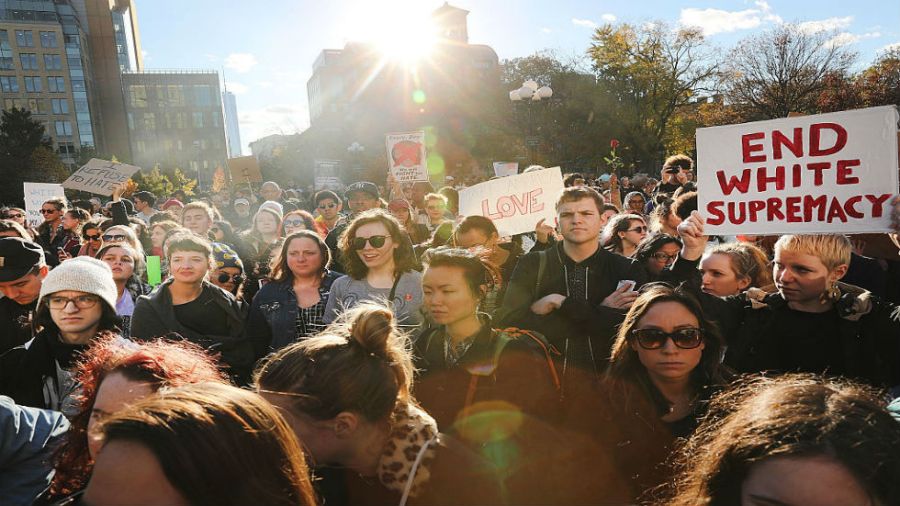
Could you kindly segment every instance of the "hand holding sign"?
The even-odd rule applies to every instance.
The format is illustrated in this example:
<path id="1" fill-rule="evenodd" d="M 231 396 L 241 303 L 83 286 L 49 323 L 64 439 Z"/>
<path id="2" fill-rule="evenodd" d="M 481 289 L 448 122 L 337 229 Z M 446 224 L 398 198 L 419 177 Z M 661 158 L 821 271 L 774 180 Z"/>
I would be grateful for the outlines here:
<path id="1" fill-rule="evenodd" d="M 708 238 L 705 234 L 704 229 L 705 221 L 701 214 L 697 211 L 693 211 L 691 215 L 680 223 L 677 228 L 678 233 L 682 240 L 683 244 L 681 255 L 684 259 L 692 261 L 700 258 L 704 252 Z"/>

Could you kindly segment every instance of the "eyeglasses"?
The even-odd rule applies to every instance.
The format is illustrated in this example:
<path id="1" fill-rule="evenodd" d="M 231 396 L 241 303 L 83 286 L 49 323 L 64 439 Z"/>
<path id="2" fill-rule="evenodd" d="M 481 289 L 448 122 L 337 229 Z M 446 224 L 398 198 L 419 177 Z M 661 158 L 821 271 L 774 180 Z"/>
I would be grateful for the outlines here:
<path id="1" fill-rule="evenodd" d="M 102 236 L 103 241 L 108 242 L 119 242 L 127 240 L 127 236 L 123 234 L 117 234 L 113 235 L 111 234 L 107 234 Z"/>
<path id="2" fill-rule="evenodd" d="M 699 347 L 702 342 L 702 335 L 700 329 L 696 328 L 683 328 L 670 333 L 657 329 L 638 329 L 632 330 L 631 334 L 642 348 L 649 350 L 658 349 L 663 347 L 669 338 L 672 340 L 676 347 L 683 349 L 693 349 Z"/>
<path id="3" fill-rule="evenodd" d="M 19 213 L 12 214 L 12 213 L 7 215 L 7 218 L 21 218 L 24 216 L 21 214 L 17 214 Z"/>
<path id="4" fill-rule="evenodd" d="M 331 203 L 329 204 L 319 204 L 317 207 L 317 209 L 331 209 L 337 207 L 337 204 Z"/>
<path id="5" fill-rule="evenodd" d="M 95 306 L 99 300 L 98 296 L 90 295 L 84 295 L 71 298 L 56 296 L 48 297 L 47 304 L 50 309 L 58 310 L 63 309 L 71 302 L 79 309 L 87 309 Z"/>
<path id="6" fill-rule="evenodd" d="M 282 224 L 286 227 L 294 227 L 304 225 L 305 227 L 305 222 L 301 219 L 293 219 L 289 220 L 284 220 Z"/>
<path id="7" fill-rule="evenodd" d="M 102 237 L 99 235 L 90 235 L 84 234 L 86 235 L 83 235 L 84 240 L 89 241 L 101 241 Z"/>
<path id="8" fill-rule="evenodd" d="M 628 229 L 627 232 L 634 232 L 643 233 L 648 231 L 650 229 L 646 226 L 640 226 L 630 229 Z"/>
<path id="9" fill-rule="evenodd" d="M 651 258 L 661 262 L 675 261 L 678 257 L 678 253 L 672 255 L 668 255 L 662 252 L 658 252 L 651 255 Z"/>
<path id="10" fill-rule="evenodd" d="M 368 237 L 357 237 L 353 239 L 351 245 L 354 250 L 359 250 L 364 249 L 367 243 L 371 244 L 372 248 L 380 248 L 384 246 L 388 236 L 382 235 L 375 235 Z"/>
<path id="11" fill-rule="evenodd" d="M 42 209 L 38 212 L 40 212 L 40 214 L 49 214 L 59 212 L 61 211 L 54 209 L 50 210 L 46 209 Z"/>
<path id="12" fill-rule="evenodd" d="M 239 274 L 233 275 L 233 276 L 223 272 L 219 274 L 217 279 L 221 283 L 226 283 L 230 281 L 236 285 L 238 285 L 242 283 L 244 279 L 243 275 Z"/>

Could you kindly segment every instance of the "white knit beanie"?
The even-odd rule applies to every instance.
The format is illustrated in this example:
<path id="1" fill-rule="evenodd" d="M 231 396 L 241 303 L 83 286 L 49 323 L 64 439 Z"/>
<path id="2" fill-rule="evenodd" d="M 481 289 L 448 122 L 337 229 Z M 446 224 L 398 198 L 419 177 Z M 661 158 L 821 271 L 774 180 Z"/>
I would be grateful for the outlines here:
<path id="1" fill-rule="evenodd" d="M 42 282 L 38 303 L 39 305 L 44 296 L 62 291 L 78 291 L 96 295 L 106 302 L 111 309 L 115 310 L 118 297 L 117 290 L 110 267 L 104 262 L 88 256 L 80 256 L 64 261 L 50 271 Z"/>
<path id="2" fill-rule="evenodd" d="M 284 214 L 283 207 L 279 202 L 273 201 L 264 201 L 259 207 L 258 211 L 269 210 L 277 214 L 280 220 L 282 219 Z"/>

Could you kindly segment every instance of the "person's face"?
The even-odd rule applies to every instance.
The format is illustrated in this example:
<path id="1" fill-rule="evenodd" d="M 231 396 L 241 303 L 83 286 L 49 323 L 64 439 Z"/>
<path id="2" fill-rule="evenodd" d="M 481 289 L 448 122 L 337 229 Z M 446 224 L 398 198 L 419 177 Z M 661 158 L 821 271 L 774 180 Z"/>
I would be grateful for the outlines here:
<path id="1" fill-rule="evenodd" d="M 189 251 L 175 251 L 170 253 L 169 266 L 170 273 L 176 281 L 187 284 L 198 284 L 203 280 L 209 269 L 209 258 L 201 252 Z"/>
<path id="2" fill-rule="evenodd" d="M 378 207 L 379 201 L 368 193 L 360 191 L 350 193 L 348 200 L 348 204 L 352 213 L 358 213 Z"/>
<path id="3" fill-rule="evenodd" d="M 575 178 L 572 182 L 572 186 L 575 187 L 580 187 L 585 185 L 585 180 L 582 178 Z"/>
<path id="4" fill-rule="evenodd" d="M 342 451 L 333 430 L 334 420 L 316 420 L 303 413 L 299 413 L 294 406 L 294 401 L 291 396 L 274 393 L 259 392 L 261 396 L 276 408 L 296 435 L 299 441 L 303 441 L 304 453 L 313 460 L 313 466 L 329 464 L 340 464 Z"/>
<path id="5" fill-rule="evenodd" d="M 90 228 L 82 231 L 82 237 L 85 243 L 91 248 L 96 251 L 102 242 L 102 235 L 101 231 L 97 228 Z"/>
<path id="6" fill-rule="evenodd" d="M 729 255 L 721 253 L 715 253 L 708 256 L 701 261 L 700 267 L 702 283 L 701 288 L 704 292 L 721 297 L 736 295 L 740 293 L 749 286 L 750 280 L 745 277 L 738 278 Z"/>
<path id="7" fill-rule="evenodd" d="M 286 216 L 283 222 L 284 234 L 286 236 L 298 231 L 306 230 L 308 229 L 302 217 L 295 214 Z"/>
<path id="8" fill-rule="evenodd" d="M 234 206 L 235 211 L 238 216 L 244 217 L 249 216 L 249 212 L 250 208 L 249 205 L 247 205 L 242 203 Z"/>
<path id="9" fill-rule="evenodd" d="M 410 218 L 410 209 L 403 207 L 398 208 L 392 208 L 389 210 L 392 216 L 398 220 L 402 224 L 407 224 Z"/>
<path id="10" fill-rule="evenodd" d="M 309 238 L 304 238 L 300 237 L 292 240 L 287 249 L 287 266 L 295 277 L 308 277 L 319 273 L 322 269 L 323 264 L 325 260 L 316 242 Z"/>
<path id="11" fill-rule="evenodd" d="M 142 200 L 138 197 L 134 197 L 133 201 L 135 210 L 139 212 L 143 212 L 144 210 L 148 208 L 148 207 L 147 203 Z"/>
<path id="12" fill-rule="evenodd" d="M 678 226 L 683 220 L 676 214 L 670 211 L 666 217 L 666 226 L 672 230 L 676 230 Z"/>
<path id="13" fill-rule="evenodd" d="M 126 440 L 113 440 L 103 445 L 97 456 L 88 485 L 83 496 L 83 502 L 92 506 L 118 506 L 127 504 L 133 506 L 148 506 L 164 504 L 172 506 L 190 506 L 190 502 L 171 484 L 154 453 L 147 447 L 139 443 Z"/>
<path id="14" fill-rule="evenodd" d="M 68 212 L 63 215 L 61 222 L 65 231 L 71 231 L 77 228 L 79 221 L 73 216 Z"/>
<path id="15" fill-rule="evenodd" d="M 640 361 L 647 371 L 651 378 L 658 382 L 669 382 L 687 379 L 692 371 L 699 365 L 705 345 L 702 341 L 698 347 L 689 349 L 678 348 L 671 338 L 667 339 L 661 348 L 649 350 L 642 347 L 633 337 L 631 343 L 632 348 L 638 355 Z M 654 303 L 638 321 L 635 325 L 635 329 L 655 329 L 670 333 L 682 329 L 700 329 L 699 322 L 692 312 L 680 303 L 672 301 Z"/>
<path id="16" fill-rule="evenodd" d="M 613 210 L 605 210 L 601 215 L 601 228 L 606 226 L 606 225 L 611 218 L 617 214 L 618 214 L 617 211 Z"/>
<path id="17" fill-rule="evenodd" d="M 422 203 L 426 194 L 427 194 L 426 189 L 422 186 L 417 185 L 413 185 L 410 192 L 410 196 L 413 202 L 418 203 Z"/>
<path id="18" fill-rule="evenodd" d="M 225 232 L 218 226 L 214 224 L 210 229 L 210 232 L 215 241 L 220 242 L 224 241 L 225 237 Z"/>
<path id="19" fill-rule="evenodd" d="M 162 247 L 166 232 L 163 227 L 157 226 L 152 227 L 150 236 L 153 247 L 160 248 Z"/>
<path id="20" fill-rule="evenodd" d="M 645 205 L 645 201 L 643 197 L 639 196 L 633 196 L 628 200 L 627 204 L 630 210 L 634 212 L 639 214 L 643 213 Z"/>
<path id="21" fill-rule="evenodd" d="M 235 293 L 236 289 L 241 282 L 235 283 L 236 276 L 239 281 L 242 273 L 241 269 L 236 267 L 223 267 L 213 271 L 210 277 L 210 282 L 215 285 L 231 293 Z M 220 277 L 227 277 L 227 281 L 221 281 Z"/>
<path id="22" fill-rule="evenodd" d="M 489 236 L 482 230 L 473 228 L 463 233 L 457 234 L 457 245 L 461 248 L 468 249 L 478 247 L 483 247 L 489 250 L 493 250 L 496 246 L 498 238 L 496 234 L 492 234 Z"/>
<path id="23" fill-rule="evenodd" d="M 663 246 L 647 260 L 646 266 L 649 272 L 656 276 L 660 275 L 665 268 L 673 264 L 677 258 L 680 251 L 680 248 L 677 243 L 668 243 Z"/>
<path id="24" fill-rule="evenodd" d="M 96 458 L 102 444 L 101 440 L 95 436 L 97 426 L 105 418 L 120 411 L 128 405 L 153 394 L 154 390 L 150 384 L 145 382 L 133 381 L 120 372 L 113 372 L 104 378 L 97 390 L 95 399 L 88 423 L 87 432 L 89 453 L 92 459 Z"/>
<path id="25" fill-rule="evenodd" d="M 432 222 L 437 222 L 444 219 L 444 213 L 446 209 L 445 204 L 441 201 L 436 199 L 427 200 L 425 209 L 427 214 L 429 218 Z"/>
<path id="26" fill-rule="evenodd" d="M 267 212 L 262 212 L 256 217 L 255 224 L 256 229 L 259 233 L 268 235 L 277 233 L 278 225 L 276 217 Z"/>
<path id="27" fill-rule="evenodd" d="M 26 217 L 24 213 L 18 210 L 10 210 L 7 214 L 7 219 L 11 220 L 19 224 L 24 226 L 26 221 Z"/>
<path id="28" fill-rule="evenodd" d="M 121 281 L 126 281 L 131 277 L 134 272 L 135 264 L 135 260 L 124 248 L 112 247 L 104 251 L 101 260 L 107 263 L 110 267 L 113 273 L 113 279 L 118 282 Z"/>
<path id="29" fill-rule="evenodd" d="M 8 298 L 20 305 L 27 305 L 34 301 L 38 298 L 43 279 L 47 273 L 47 268 L 45 267 L 36 272 L 30 273 L 22 277 L 12 281 L 0 282 L 0 291 Z"/>
<path id="30" fill-rule="evenodd" d="M 692 170 L 684 170 L 683 173 L 685 178 L 687 182 L 693 181 L 694 177 L 694 174 Z"/>
<path id="31" fill-rule="evenodd" d="M 59 329 L 61 338 L 67 341 L 66 334 L 76 334 L 88 331 L 98 324 L 102 315 L 102 302 L 98 296 L 79 291 L 67 290 L 47 295 L 47 300 L 50 307 L 50 316 Z M 89 306 L 79 308 L 79 304 Z M 68 344 L 87 344 L 71 342 Z"/>
<path id="32" fill-rule="evenodd" d="M 399 245 L 394 242 L 386 226 L 380 222 L 373 222 L 360 226 L 356 231 L 354 238 L 371 238 L 377 236 L 381 236 L 385 238 L 385 242 L 382 246 L 377 248 L 373 245 L 371 240 L 366 241 L 365 246 L 361 249 L 357 250 L 356 253 L 368 269 L 374 269 L 385 265 L 393 260 L 394 251 Z"/>
<path id="33" fill-rule="evenodd" d="M 182 213 L 182 225 L 186 228 L 198 235 L 205 237 L 212 224 L 207 213 L 201 209 L 188 209 Z"/>
<path id="34" fill-rule="evenodd" d="M 60 219 L 63 213 L 59 210 L 52 204 L 47 203 L 42 205 L 40 212 L 43 217 L 45 222 L 53 222 Z"/>
<path id="35" fill-rule="evenodd" d="M 585 198 L 571 202 L 566 202 L 560 205 L 557 211 L 557 220 L 559 229 L 565 241 L 576 244 L 581 244 L 593 241 L 598 241 L 601 228 L 600 214 L 594 199 Z"/>
<path id="36" fill-rule="evenodd" d="M 324 219 L 330 221 L 334 220 L 337 216 L 341 209 L 341 203 L 329 198 L 330 199 L 324 199 L 319 202 L 317 206 L 317 210 Z"/>
<path id="37" fill-rule="evenodd" d="M 842 464 L 830 456 L 819 455 L 815 456 L 795 456 L 771 457 L 753 465 L 741 486 L 741 506 L 806 505 L 829 506 L 860 505 L 872 505 L 876 504 L 855 476 Z"/>
<path id="38" fill-rule="evenodd" d="M 122 242 L 128 242 L 128 236 L 124 229 L 120 226 L 113 226 L 106 230 L 101 237 L 104 243 L 106 244 Z"/>
<path id="39" fill-rule="evenodd" d="M 830 272 L 819 258 L 812 255 L 780 249 L 776 249 L 774 257 L 773 276 L 776 285 L 785 300 L 791 303 L 800 304 L 817 302 L 826 289 L 843 276 L 846 272 L 847 265 L 843 265 Z"/>
<path id="40" fill-rule="evenodd" d="M 458 267 L 440 266 L 427 268 L 423 276 L 424 305 L 434 322 L 440 325 L 450 325 L 470 317 L 476 313 L 478 307 L 479 299 L 472 291 L 466 282 L 463 269 Z"/>
<path id="41" fill-rule="evenodd" d="M 636 246 L 647 236 L 648 228 L 643 220 L 629 220 L 629 228 L 623 232 L 617 232 L 624 242 Z"/>
<path id="42" fill-rule="evenodd" d="M 266 201 L 278 201 L 281 197 L 281 191 L 276 186 L 269 184 L 263 184 L 260 190 L 260 196 Z"/>

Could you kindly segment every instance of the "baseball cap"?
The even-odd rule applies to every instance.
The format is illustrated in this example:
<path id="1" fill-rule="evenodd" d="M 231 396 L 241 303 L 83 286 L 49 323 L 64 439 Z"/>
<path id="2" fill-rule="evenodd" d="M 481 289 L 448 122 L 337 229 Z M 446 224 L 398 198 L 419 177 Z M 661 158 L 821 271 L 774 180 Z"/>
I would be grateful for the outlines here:
<path id="1" fill-rule="evenodd" d="M 35 243 L 16 237 L 7 237 L 5 238 L 0 238 L 0 282 L 6 282 L 15 280 L 24 276 L 33 269 L 38 266 L 45 264 L 44 253 L 42 247 Z"/>
<path id="2" fill-rule="evenodd" d="M 364 181 L 360 182 L 355 182 L 347 187 L 344 193 L 345 198 L 350 198 L 351 193 L 360 192 L 367 193 L 376 199 L 380 198 L 380 193 L 377 186 L 371 182 Z"/>
<path id="3" fill-rule="evenodd" d="M 241 205 L 250 206 L 250 203 L 248 199 L 244 198 L 237 198 L 236 200 L 235 198 L 233 205 L 236 206 Z"/>

